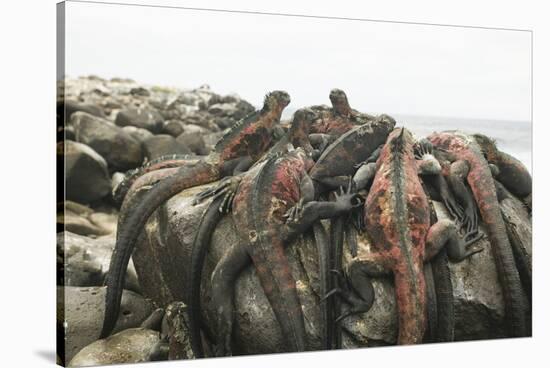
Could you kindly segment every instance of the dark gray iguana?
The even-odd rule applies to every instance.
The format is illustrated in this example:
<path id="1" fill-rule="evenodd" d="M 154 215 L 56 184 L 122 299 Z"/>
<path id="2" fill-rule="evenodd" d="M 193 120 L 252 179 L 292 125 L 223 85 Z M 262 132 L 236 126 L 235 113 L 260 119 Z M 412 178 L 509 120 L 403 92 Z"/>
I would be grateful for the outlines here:
<path id="1" fill-rule="evenodd" d="M 273 142 L 273 129 L 280 121 L 281 113 L 290 101 L 289 95 L 283 91 L 276 91 L 268 94 L 265 98 L 263 108 L 233 126 L 216 145 L 214 151 L 205 158 L 195 163 L 178 168 L 176 173 L 163 179 L 156 184 L 143 196 L 126 207 L 126 213 L 121 216 L 117 233 L 117 240 L 106 281 L 107 291 L 105 307 L 105 317 L 101 337 L 108 336 L 111 331 L 118 316 L 121 295 L 125 272 L 136 241 L 150 215 L 162 204 L 171 197 L 185 189 L 218 180 L 234 171 L 242 171 L 263 155 Z"/>

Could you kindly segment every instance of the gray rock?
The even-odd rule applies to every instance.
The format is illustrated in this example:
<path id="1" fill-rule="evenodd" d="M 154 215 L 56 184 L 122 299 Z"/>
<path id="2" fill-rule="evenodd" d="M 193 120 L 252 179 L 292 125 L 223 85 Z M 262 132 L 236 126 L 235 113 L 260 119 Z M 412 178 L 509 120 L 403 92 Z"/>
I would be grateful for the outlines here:
<path id="1" fill-rule="evenodd" d="M 112 212 L 97 212 L 87 207 L 71 201 L 64 201 L 64 211 L 60 210 L 57 214 L 57 222 L 59 226 L 68 231 L 78 234 L 88 236 L 98 236 L 111 234 L 116 230 L 117 218 L 117 214 Z"/>
<path id="2" fill-rule="evenodd" d="M 189 329 L 189 320 L 187 312 L 187 306 L 181 302 L 172 302 L 166 309 L 165 322 L 167 329 L 167 333 L 169 344 L 169 360 L 193 359 L 194 357 L 189 336 L 190 336 Z"/>
<path id="3" fill-rule="evenodd" d="M 182 122 L 177 120 L 172 120 L 165 122 L 163 130 L 164 133 L 170 135 L 174 137 L 178 137 L 180 134 L 184 132 L 184 126 Z"/>
<path id="4" fill-rule="evenodd" d="M 58 143 L 58 161 L 59 165 L 63 165 L 63 154 L 65 162 L 66 198 L 72 200 L 82 203 L 89 203 L 101 199 L 110 193 L 110 180 L 105 159 L 90 147 L 84 144 L 68 140 L 66 140 L 64 146 L 62 142 Z"/>
<path id="5" fill-rule="evenodd" d="M 115 124 L 122 127 L 128 125 L 149 130 L 153 133 L 161 133 L 163 122 L 163 118 L 157 110 L 152 108 L 127 108 L 118 112 L 115 120 Z"/>
<path id="6" fill-rule="evenodd" d="M 129 134 L 117 126 L 106 120 L 98 118 L 86 113 L 78 112 L 73 114 L 71 120 L 71 124 L 74 128 L 77 141 L 88 145 L 104 157 L 111 168 L 124 170 L 137 167 L 143 162 L 143 155 L 140 143 Z"/>
<path id="7" fill-rule="evenodd" d="M 231 103 L 218 103 L 213 105 L 208 108 L 208 112 L 214 115 L 221 116 L 233 116 L 237 111 L 235 104 Z"/>
<path id="8" fill-rule="evenodd" d="M 65 361 L 70 361 L 76 353 L 89 344 L 97 340 L 100 334 L 104 316 L 105 287 L 57 287 L 57 327 L 65 337 Z M 152 304 L 136 293 L 124 290 L 122 298 L 121 309 L 113 334 L 129 328 L 138 327 L 153 311 Z"/>
<path id="9" fill-rule="evenodd" d="M 199 132 L 183 132 L 177 137 L 177 141 L 184 146 L 188 148 L 194 153 L 198 155 L 207 155 L 210 151 L 209 147 L 207 147 L 203 137 L 203 134 Z"/>
<path id="10" fill-rule="evenodd" d="M 140 280 L 148 280 L 141 283 L 143 293 L 161 305 L 166 305 L 175 300 L 186 300 L 181 291 L 188 287 L 186 275 L 180 264 L 188 264 L 191 246 L 198 221 L 207 204 L 191 205 L 192 196 L 206 187 L 197 187 L 183 192 L 163 205 L 149 221 L 146 227 L 147 237 L 142 237 L 134 254 L 134 263 Z M 482 246 L 485 250 L 460 263 L 450 265 L 452 279 L 456 317 L 456 340 L 497 338 L 505 336 L 504 313 L 502 295 L 488 241 L 484 238 L 475 246 Z M 277 352 L 282 351 L 284 339 L 252 267 L 248 267 L 238 279 L 235 287 L 236 321 L 234 332 L 237 344 L 237 354 Z M 344 334 L 344 347 L 350 348 L 396 344 L 397 334 L 397 315 L 393 282 L 391 278 L 374 279 L 376 299 L 372 308 L 368 313 L 351 317 L 343 322 Z M 321 349 L 318 271 L 316 250 L 310 234 L 299 239 L 286 250 L 297 285 L 298 293 L 303 306 L 309 345 L 314 350 Z M 202 298 L 206 322 L 213 328 L 214 324 L 208 277 L 225 250 L 239 241 L 232 220 L 229 216 L 223 219 L 215 231 L 204 271 Z M 366 237 L 359 235 L 359 252 L 368 252 L 369 245 Z M 436 202 L 436 208 L 440 219 L 448 217 L 444 207 Z M 345 244 L 344 265 L 348 264 L 352 258 Z M 530 223 L 522 223 L 529 228 Z"/>
<path id="11" fill-rule="evenodd" d="M 143 143 L 144 153 L 148 160 L 152 160 L 165 155 L 174 154 L 188 154 L 192 153 L 191 150 L 171 136 L 161 134 L 163 135 L 157 135 L 148 139 Z"/>
<path id="12" fill-rule="evenodd" d="M 135 328 L 127 329 L 107 338 L 96 341 L 86 346 L 75 355 L 67 366 L 91 366 L 134 363 L 146 362 L 151 361 L 161 341 L 159 332 L 144 328 Z"/>
<path id="13" fill-rule="evenodd" d="M 58 102 L 58 114 L 63 117 L 63 112 L 67 122 L 71 118 L 72 114 L 76 112 L 84 112 L 95 116 L 104 118 L 105 116 L 104 112 L 99 106 L 92 104 L 84 103 L 73 100 L 65 100 L 63 104 L 63 101 Z"/>
<path id="14" fill-rule="evenodd" d="M 147 130 L 133 126 L 126 126 L 121 129 L 131 135 L 133 138 L 140 142 L 142 142 L 154 136 L 154 134 Z"/>
<path id="15" fill-rule="evenodd" d="M 130 94 L 137 96 L 147 97 L 150 96 L 150 93 L 148 89 L 141 87 L 135 87 L 130 90 Z"/>
<path id="16" fill-rule="evenodd" d="M 77 286 L 81 287 L 90 286 L 102 286 L 104 282 L 109 266 L 111 256 L 114 249 L 115 241 L 115 236 L 102 237 L 95 239 L 65 231 L 57 234 L 57 268 L 59 273 L 58 286 Z M 126 273 L 125 282 L 125 288 L 139 293 L 139 285 L 136 272 L 131 260 Z"/>

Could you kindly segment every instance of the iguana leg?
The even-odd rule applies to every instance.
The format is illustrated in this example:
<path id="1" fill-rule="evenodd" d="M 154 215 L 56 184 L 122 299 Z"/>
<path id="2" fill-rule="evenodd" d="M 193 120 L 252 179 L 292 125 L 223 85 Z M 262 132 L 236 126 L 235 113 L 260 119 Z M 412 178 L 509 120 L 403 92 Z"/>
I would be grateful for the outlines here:
<path id="1" fill-rule="evenodd" d="M 251 265 L 251 259 L 248 254 L 245 247 L 238 244 L 231 247 L 218 263 L 214 270 L 211 278 L 212 286 L 211 290 L 212 294 L 212 301 L 215 306 L 216 322 L 217 328 L 216 332 L 218 345 L 215 350 L 216 356 L 224 356 L 231 355 L 231 341 L 234 319 L 234 305 L 233 296 L 235 283 L 238 276 L 246 266 Z"/>
<path id="2" fill-rule="evenodd" d="M 376 254 L 369 254 L 369 258 L 357 259 L 353 261 L 348 265 L 346 277 L 340 276 L 340 286 L 330 291 L 324 298 L 327 298 L 333 295 L 337 296 L 350 306 L 349 310 L 345 312 L 336 318 L 335 322 L 338 322 L 351 315 L 368 312 L 373 304 L 375 296 L 371 278 L 376 277 L 382 277 L 389 274 L 389 270 L 385 265 L 384 260 Z"/>
<path id="3" fill-rule="evenodd" d="M 290 228 L 290 233 L 300 233 L 312 225 L 316 221 L 322 219 L 326 219 L 342 215 L 363 204 L 360 196 L 354 193 L 349 192 L 344 193 L 342 188 L 341 194 L 336 194 L 336 200 L 332 202 L 311 201 L 304 204 L 299 202 L 296 206 L 292 207 L 286 214 L 287 222 Z"/>
<path id="4" fill-rule="evenodd" d="M 476 203 L 471 193 L 465 184 L 465 180 L 470 170 L 468 162 L 464 160 L 458 160 L 451 164 L 449 176 L 449 183 L 453 191 L 461 203 L 464 209 L 464 214 L 461 225 L 467 233 L 473 232 L 477 232 L 479 219 L 478 216 Z"/>
<path id="5" fill-rule="evenodd" d="M 219 207 L 219 211 L 223 213 L 227 213 L 231 211 L 232 202 L 242 178 L 239 176 L 231 176 L 223 179 L 215 186 L 207 189 L 201 192 L 196 195 L 193 201 L 193 206 L 201 202 L 207 198 L 212 197 L 215 199 L 222 197 L 224 198 Z"/>
<path id="6" fill-rule="evenodd" d="M 245 172 L 253 165 L 255 161 L 252 157 L 248 156 L 247 156 L 240 158 L 239 161 L 236 166 L 233 170 L 233 175 L 237 175 Z"/>
<path id="7" fill-rule="evenodd" d="M 333 140 L 332 136 L 328 134 L 318 133 L 313 133 L 308 135 L 309 139 L 311 145 L 316 148 L 319 152 L 323 152 L 326 147 L 331 144 Z"/>
<path id="8" fill-rule="evenodd" d="M 467 233 L 462 239 L 459 235 L 458 231 L 454 223 L 449 220 L 441 220 L 430 227 L 426 240 L 424 261 L 429 261 L 445 246 L 449 259 L 454 262 L 458 262 L 463 260 L 476 253 L 481 252 L 484 248 L 476 248 L 468 249 L 470 245 L 471 245 L 481 238 L 483 235 L 476 232 Z"/>
<path id="9" fill-rule="evenodd" d="M 359 167 L 353 178 L 357 190 L 365 189 L 375 176 L 376 172 L 376 162 L 369 162 Z"/>

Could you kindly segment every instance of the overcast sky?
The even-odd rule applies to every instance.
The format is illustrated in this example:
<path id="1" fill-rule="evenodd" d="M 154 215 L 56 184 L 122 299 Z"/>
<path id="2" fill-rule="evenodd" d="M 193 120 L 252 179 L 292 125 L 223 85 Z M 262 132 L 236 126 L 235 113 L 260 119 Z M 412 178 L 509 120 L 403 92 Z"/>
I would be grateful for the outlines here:
<path id="1" fill-rule="evenodd" d="M 93 74 L 104 77 L 128 77 L 142 83 L 191 88 L 207 83 L 219 94 L 235 92 L 257 106 L 268 90 L 285 89 L 291 94 L 293 108 L 328 102 L 328 94 L 331 88 L 337 87 L 345 90 L 353 107 L 364 111 L 424 115 L 530 121 L 531 61 L 531 36 L 529 32 L 322 19 L 125 6 L 78 3 L 68 2 L 66 10 L 66 74 L 71 77 Z"/>

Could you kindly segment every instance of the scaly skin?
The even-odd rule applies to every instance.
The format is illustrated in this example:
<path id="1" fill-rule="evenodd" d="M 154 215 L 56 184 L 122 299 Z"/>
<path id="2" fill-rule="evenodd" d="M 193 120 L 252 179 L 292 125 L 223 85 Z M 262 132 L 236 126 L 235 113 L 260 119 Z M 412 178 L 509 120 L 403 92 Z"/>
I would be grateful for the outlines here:
<path id="1" fill-rule="evenodd" d="M 191 155 L 183 155 L 175 154 L 173 155 L 168 155 L 160 157 L 144 164 L 140 167 L 136 169 L 127 171 L 124 178 L 120 183 L 113 191 L 113 200 L 119 205 L 121 205 L 128 192 L 133 185 L 135 181 L 145 174 L 158 170 L 169 168 L 176 168 L 188 163 Z"/>
<path id="2" fill-rule="evenodd" d="M 192 247 L 191 262 L 189 269 L 189 286 L 186 300 L 189 305 L 190 335 L 191 343 L 196 357 L 203 357 L 204 355 L 200 333 L 201 321 L 200 292 L 200 284 L 202 277 L 202 269 L 213 232 L 223 216 L 231 210 L 233 199 L 238 189 L 239 184 L 244 174 L 225 179 L 215 188 L 207 190 L 199 194 L 195 200 L 196 203 L 210 196 L 214 196 L 214 199 L 202 216 Z M 289 131 L 270 149 L 268 153 L 253 166 L 246 175 L 250 176 L 255 175 L 263 163 L 274 155 L 286 152 L 289 144 L 298 147 L 302 147 L 309 156 L 313 155 L 314 151 L 309 141 L 308 136 L 309 127 L 316 117 L 315 113 L 309 109 L 300 109 L 295 112 Z"/>
<path id="3" fill-rule="evenodd" d="M 233 203 L 233 217 L 242 242 L 229 249 L 215 269 L 212 276 L 212 289 L 213 303 L 217 306 L 218 322 L 218 355 L 224 355 L 231 352 L 231 334 L 233 323 L 233 284 L 239 274 L 252 260 L 263 288 L 274 311 L 288 345 L 288 351 L 302 351 L 306 349 L 306 338 L 303 316 L 295 285 L 284 250 L 289 241 L 304 231 L 319 219 L 340 215 L 358 205 L 356 195 L 347 194 L 337 198 L 337 202 L 313 202 L 313 186 L 306 172 L 313 164 L 311 158 L 301 148 L 285 154 L 273 156 L 259 167 L 244 174 Z"/>
<path id="4" fill-rule="evenodd" d="M 358 125 L 364 124 L 365 122 L 376 119 L 375 117 L 367 114 L 361 113 L 351 108 L 346 95 L 345 92 L 339 89 L 332 89 L 329 96 L 332 105 L 332 109 L 327 111 L 323 111 L 320 118 L 313 125 L 311 129 L 311 133 L 327 134 L 333 136 L 339 136 L 354 128 Z"/>
<path id="5" fill-rule="evenodd" d="M 228 174 L 227 164 L 233 160 L 240 159 L 252 162 L 260 158 L 263 154 L 272 144 L 272 131 L 274 126 L 280 122 L 281 113 L 291 100 L 288 94 L 282 91 L 275 91 L 266 96 L 262 110 L 251 115 L 235 125 L 218 143 L 210 155 L 194 164 L 182 166 L 174 175 L 165 178 L 153 186 L 141 201 L 132 201 L 127 208 L 128 215 L 123 216 L 124 223 L 119 223 L 120 228 L 117 232 L 117 242 L 112 256 L 109 270 L 106 280 L 107 291 L 105 307 L 105 317 L 101 337 L 107 337 L 112 330 L 118 316 L 125 272 L 137 238 L 147 220 L 157 207 L 176 194 L 187 188 L 212 182 L 217 180 Z"/>
<path id="6" fill-rule="evenodd" d="M 473 136 L 480 147 L 488 162 L 494 165 L 498 168 L 498 172 L 495 178 L 505 186 L 510 192 L 518 197 L 523 198 L 532 193 L 532 179 L 530 174 L 526 167 L 520 161 L 508 154 L 499 150 L 496 146 L 495 142 L 486 136 L 481 134 L 474 134 Z"/>
<path id="7" fill-rule="evenodd" d="M 333 189 L 342 186 L 346 186 L 348 181 L 347 177 L 354 174 L 358 165 L 362 163 L 373 154 L 378 147 L 384 144 L 388 135 L 395 126 L 395 120 L 387 115 L 381 115 L 374 120 L 356 127 L 342 135 L 338 139 L 325 149 L 310 172 L 311 178 L 315 181 L 317 185 L 323 185 Z"/>
<path id="8" fill-rule="evenodd" d="M 527 302 L 523 291 L 518 271 L 515 263 L 511 246 L 507 236 L 506 229 L 500 210 L 493 178 L 488 164 L 478 144 L 468 136 L 457 133 L 433 133 L 428 139 L 436 149 L 444 150 L 454 155 L 457 160 L 462 160 L 468 162 L 469 170 L 467 180 L 481 214 L 481 218 L 486 225 L 504 297 L 506 317 L 509 329 L 509 335 L 514 337 L 527 336 L 529 329 L 526 322 L 526 314 L 528 310 Z"/>
<path id="9" fill-rule="evenodd" d="M 372 248 L 380 262 L 386 269 L 390 269 L 394 275 L 398 312 L 399 327 L 398 344 L 412 344 L 421 342 L 424 334 L 426 313 L 425 284 L 423 269 L 425 242 L 430 222 L 428 202 L 418 177 L 416 163 L 413 153 L 411 135 L 402 128 L 393 132 L 388 138 L 388 142 L 381 153 L 378 165 L 379 169 L 369 192 L 365 206 L 365 220 L 367 231 L 373 241 Z"/>
<path id="10" fill-rule="evenodd" d="M 374 291 L 370 278 L 391 272 L 394 276 L 399 325 L 398 344 L 414 344 L 422 342 L 426 327 L 426 286 L 423 271 L 423 263 L 434 256 L 445 246 L 451 258 L 459 261 L 481 250 L 466 251 L 467 244 L 459 239 L 453 223 L 449 221 L 440 221 L 430 227 L 430 207 L 418 175 L 418 168 L 414 153 L 412 136 L 405 128 L 395 130 L 390 134 L 377 162 L 377 170 L 365 204 L 365 226 L 371 241 L 371 253 L 359 255 L 349 266 L 348 273 L 353 288 L 358 293 L 361 300 L 357 303 L 348 292 L 336 289 L 332 292 L 341 294 L 350 304 L 356 304 L 348 313 L 340 316 L 339 320 L 350 314 L 368 311 L 372 305 L 374 298 Z"/>

